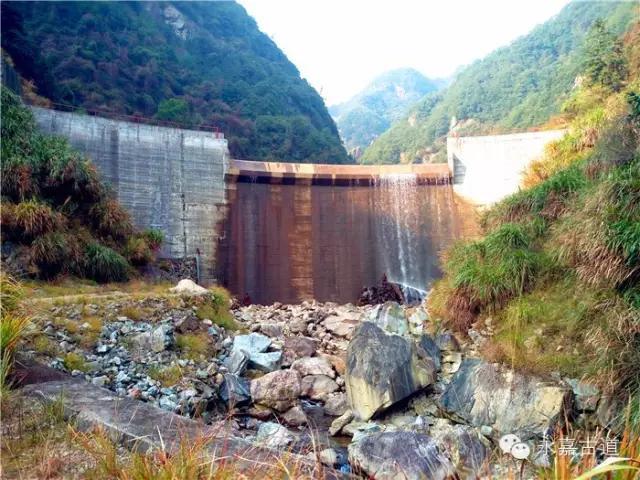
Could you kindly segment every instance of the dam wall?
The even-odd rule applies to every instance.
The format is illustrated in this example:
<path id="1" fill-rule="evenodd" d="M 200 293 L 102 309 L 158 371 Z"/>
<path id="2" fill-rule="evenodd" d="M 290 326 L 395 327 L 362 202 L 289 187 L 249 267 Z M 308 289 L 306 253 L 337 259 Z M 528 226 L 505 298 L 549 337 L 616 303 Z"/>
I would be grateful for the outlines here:
<path id="1" fill-rule="evenodd" d="M 447 138 L 447 153 L 449 169 L 452 173 L 452 181 L 455 192 L 475 205 L 490 205 L 519 190 L 524 169 L 533 161 L 542 155 L 547 144 L 562 137 L 565 133 L 564 129 L 546 131 L 490 136 L 457 137 L 451 136 Z"/>
<path id="2" fill-rule="evenodd" d="M 38 126 L 45 133 L 63 136 L 77 149 L 89 157 L 115 192 L 120 202 L 131 214 L 135 225 L 140 228 L 153 228 L 161 230 L 165 236 L 162 255 L 175 259 L 200 257 L 202 281 L 212 280 L 219 230 L 216 226 L 225 216 L 225 173 L 228 167 L 228 154 L 227 141 L 219 134 L 209 131 L 199 131 L 150 125 L 35 107 L 31 107 Z"/>

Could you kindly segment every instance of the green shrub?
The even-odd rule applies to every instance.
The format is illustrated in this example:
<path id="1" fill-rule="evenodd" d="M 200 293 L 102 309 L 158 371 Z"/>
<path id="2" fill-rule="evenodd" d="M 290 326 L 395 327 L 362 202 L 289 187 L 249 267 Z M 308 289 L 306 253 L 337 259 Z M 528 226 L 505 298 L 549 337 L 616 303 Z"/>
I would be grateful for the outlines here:
<path id="1" fill-rule="evenodd" d="M 84 273 L 87 277 L 102 283 L 126 281 L 129 277 L 129 265 L 125 258 L 110 248 L 101 245 L 96 243 L 91 243 L 86 249 L 84 259 Z"/>
<path id="2" fill-rule="evenodd" d="M 37 236 L 43 235 L 52 231 L 61 229 L 64 225 L 64 219 L 61 214 L 52 210 L 50 206 L 33 200 L 29 200 L 16 204 L 4 203 L 2 206 L 2 222 L 3 234 L 9 238 L 17 240 L 23 243 L 27 243 Z"/>
<path id="3" fill-rule="evenodd" d="M 14 278 L 2 271 L 0 271 L 0 316 L 13 311 L 17 308 L 17 307 L 24 294 L 22 287 Z"/>
<path id="4" fill-rule="evenodd" d="M 62 272 L 73 272 L 77 271 L 82 257 L 82 252 L 81 247 L 76 237 L 64 233 L 52 232 L 36 238 L 31 245 L 31 255 L 34 263 L 38 266 L 41 278 L 51 278 Z"/>
<path id="5" fill-rule="evenodd" d="M 162 231 L 157 229 L 145 229 L 142 234 L 146 240 L 149 247 L 154 251 L 158 250 L 164 241 L 164 235 Z"/>
<path id="6" fill-rule="evenodd" d="M 93 221 L 94 228 L 102 235 L 106 237 L 111 237 L 117 240 L 122 240 L 133 234 L 133 228 L 130 216 L 126 210 L 113 198 L 106 198 L 92 206 L 89 213 Z"/>
<path id="7" fill-rule="evenodd" d="M 145 265 L 152 261 L 154 257 L 152 251 L 144 237 L 138 236 L 128 238 L 124 253 L 125 257 L 134 265 L 141 266 Z"/>
<path id="8" fill-rule="evenodd" d="M 63 361 L 64 367 L 69 371 L 77 370 L 83 372 L 89 371 L 89 367 L 84 359 L 81 355 L 74 352 L 69 352 L 64 356 Z"/>

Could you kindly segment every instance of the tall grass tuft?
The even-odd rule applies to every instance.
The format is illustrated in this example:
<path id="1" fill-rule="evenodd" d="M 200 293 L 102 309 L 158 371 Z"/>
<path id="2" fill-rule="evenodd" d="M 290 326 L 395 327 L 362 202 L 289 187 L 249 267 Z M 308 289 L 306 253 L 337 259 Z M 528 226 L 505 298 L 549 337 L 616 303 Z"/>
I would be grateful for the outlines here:
<path id="1" fill-rule="evenodd" d="M 0 398 L 4 396 L 4 392 L 8 387 L 7 381 L 13 362 L 14 352 L 18 342 L 24 334 L 29 322 L 29 317 L 17 313 L 20 300 L 22 296 L 22 290 L 19 284 L 5 273 L 0 273 L 0 291 L 1 299 L 0 330 Z"/>
<path id="2" fill-rule="evenodd" d="M 101 283 L 126 281 L 129 277 L 129 265 L 125 258 L 110 248 L 101 245 L 94 242 L 86 247 L 83 263 L 84 271 L 85 275 Z"/>

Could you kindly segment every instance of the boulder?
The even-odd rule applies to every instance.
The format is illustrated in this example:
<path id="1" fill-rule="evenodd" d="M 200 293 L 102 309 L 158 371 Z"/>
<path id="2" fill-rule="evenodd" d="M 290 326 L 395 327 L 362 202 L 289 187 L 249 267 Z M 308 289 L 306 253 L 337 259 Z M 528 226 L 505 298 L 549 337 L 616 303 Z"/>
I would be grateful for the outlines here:
<path id="1" fill-rule="evenodd" d="M 197 296 L 211 293 L 207 289 L 198 285 L 190 279 L 181 279 L 176 286 L 170 289 L 170 292 L 188 296 Z"/>
<path id="2" fill-rule="evenodd" d="M 409 326 L 403 309 L 397 302 L 387 302 L 381 305 L 377 305 L 368 315 L 366 320 L 375 324 L 386 332 L 401 335 L 407 335 L 409 332 Z"/>
<path id="3" fill-rule="evenodd" d="M 277 351 L 275 352 L 256 353 L 250 356 L 249 365 L 255 369 L 265 372 L 272 372 L 279 369 L 280 367 L 282 356 L 282 352 Z"/>
<path id="4" fill-rule="evenodd" d="M 317 348 L 317 341 L 308 337 L 287 337 L 284 342 L 283 351 L 283 365 L 290 365 L 299 358 L 307 357 L 311 357 L 315 355 Z"/>
<path id="5" fill-rule="evenodd" d="M 343 428 L 350 423 L 353 419 L 353 413 L 351 410 L 347 410 L 339 417 L 334 420 L 331 424 L 328 431 L 331 436 L 334 436 L 340 433 Z"/>
<path id="6" fill-rule="evenodd" d="M 328 360 L 322 357 L 307 357 L 296 360 L 292 365 L 291 369 L 298 371 L 302 377 L 310 375 L 324 375 L 333 379 L 336 375 L 331 365 Z"/>
<path id="7" fill-rule="evenodd" d="M 266 352 L 271 344 L 271 339 L 264 335 L 255 332 L 247 335 L 239 335 L 233 338 L 233 350 L 244 351 L 250 358 L 253 354 Z"/>
<path id="8" fill-rule="evenodd" d="M 286 427 L 274 422 L 264 422 L 259 428 L 255 440 L 256 444 L 264 447 L 276 449 L 284 449 L 294 440 L 293 436 Z"/>
<path id="9" fill-rule="evenodd" d="M 480 477 L 482 473 L 489 471 L 488 467 L 488 463 L 491 452 L 489 442 L 485 439 L 474 429 L 470 427 L 461 425 L 455 425 L 446 431 L 442 431 L 438 434 L 433 436 L 434 440 L 450 460 L 454 467 L 458 476 L 461 480 L 474 480 Z"/>
<path id="10" fill-rule="evenodd" d="M 297 405 L 286 411 L 282 416 L 282 419 L 284 423 L 292 427 L 296 427 L 301 426 L 307 424 L 308 420 L 306 415 L 304 411 L 301 406 Z"/>
<path id="11" fill-rule="evenodd" d="M 297 404 L 297 400 L 301 393 L 300 376 L 296 370 L 279 370 L 267 374 L 251 381 L 250 390 L 254 402 L 274 409 L 281 412 L 285 411 Z"/>
<path id="12" fill-rule="evenodd" d="M 242 375 L 245 371 L 247 367 L 249 361 L 249 357 L 244 351 L 238 350 L 233 350 L 231 354 L 225 361 L 225 365 L 230 373 L 237 375 Z"/>
<path id="13" fill-rule="evenodd" d="M 566 379 L 567 384 L 570 386 L 574 394 L 575 406 L 578 411 L 585 412 L 595 412 L 601 395 L 599 390 L 596 386 L 574 379 Z"/>
<path id="14" fill-rule="evenodd" d="M 178 333 L 183 334 L 196 331 L 200 329 L 201 325 L 199 319 L 192 314 L 190 314 L 178 320 L 175 324 L 175 331 Z"/>
<path id="15" fill-rule="evenodd" d="M 406 338 L 396 335 L 389 335 L 373 323 L 364 321 L 357 329 L 347 351 L 346 389 L 350 405 L 357 419 L 367 420 L 377 413 L 417 391 L 433 383 L 436 378 L 435 364 L 425 351 Z"/>
<path id="16" fill-rule="evenodd" d="M 426 311 L 422 308 L 418 307 L 409 315 L 408 320 L 408 324 L 409 330 L 412 335 L 421 336 L 424 332 L 425 326 L 428 321 L 428 315 Z"/>
<path id="17" fill-rule="evenodd" d="M 274 323 L 264 323 L 260 325 L 260 331 L 265 335 L 269 337 L 275 338 L 283 336 L 283 332 L 282 328 L 278 325 Z"/>
<path id="18" fill-rule="evenodd" d="M 454 475 L 455 469 L 451 462 L 434 441 L 428 435 L 405 431 L 373 433 L 361 436 L 359 440 L 350 444 L 348 448 L 349 454 L 349 460 L 353 468 L 367 477 L 379 480 L 425 480 L 444 480 Z"/>
<path id="19" fill-rule="evenodd" d="M 419 344 L 427 353 L 434 361 L 436 369 L 440 371 L 441 365 L 441 353 L 440 349 L 433 338 L 429 334 L 424 334 L 420 336 Z"/>
<path id="20" fill-rule="evenodd" d="M 497 439 L 506 434 L 516 434 L 523 440 L 539 437 L 552 429 L 570 403 L 572 391 L 560 385 L 543 381 L 536 377 L 519 374 L 505 367 L 487 363 L 477 359 L 465 359 L 459 370 L 447 386 L 440 399 L 441 408 L 457 421 L 477 427 L 488 426 L 492 428 L 492 438 Z"/>
<path id="21" fill-rule="evenodd" d="M 132 341 L 135 348 L 140 351 L 150 351 L 158 353 L 163 351 L 172 346 L 174 342 L 174 338 L 172 332 L 172 328 L 168 325 L 161 325 L 152 330 L 141 333 L 133 337 Z"/>
<path id="22" fill-rule="evenodd" d="M 310 398 L 314 400 L 325 400 L 329 394 L 338 391 L 340 387 L 338 385 L 333 379 L 325 375 L 309 375 L 302 378 L 301 383 L 301 387 L 302 395 Z"/>
<path id="23" fill-rule="evenodd" d="M 325 401 L 324 410 L 326 415 L 333 416 L 340 416 L 344 414 L 348 409 L 348 402 L 346 394 L 342 392 L 336 392 L 328 395 L 327 396 L 324 401 Z"/>
<path id="24" fill-rule="evenodd" d="M 354 330 L 361 322 L 360 315 L 348 313 L 345 312 L 340 315 L 336 314 L 331 315 L 324 319 L 322 323 L 323 327 L 334 335 L 348 339 L 352 338 Z"/>
<path id="25" fill-rule="evenodd" d="M 220 397 L 230 409 L 231 408 L 248 404 L 251 400 L 250 387 L 248 380 L 233 374 L 223 374 L 224 380 L 220 387 Z"/>

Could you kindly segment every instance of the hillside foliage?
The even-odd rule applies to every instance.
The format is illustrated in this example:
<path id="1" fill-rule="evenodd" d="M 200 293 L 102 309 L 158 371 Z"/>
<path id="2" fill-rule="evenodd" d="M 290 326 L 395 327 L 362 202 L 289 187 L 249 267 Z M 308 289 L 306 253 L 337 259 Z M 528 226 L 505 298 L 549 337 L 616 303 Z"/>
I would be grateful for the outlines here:
<path id="1" fill-rule="evenodd" d="M 464 69 L 445 91 L 428 94 L 413 107 L 405 118 L 395 123 L 366 150 L 360 160 L 364 163 L 384 163 L 417 162 L 429 159 L 434 142 L 448 133 L 452 117 L 459 122 L 467 122 L 469 126 L 458 134 L 505 133 L 542 125 L 550 117 L 560 112 L 561 107 L 571 93 L 576 77 L 583 72 L 583 47 L 589 27 L 598 19 L 603 19 L 607 29 L 616 35 L 622 33 L 637 12 L 635 2 L 571 2 L 556 16 L 507 46 L 499 49 Z M 612 56 L 608 54 L 599 58 L 605 62 Z"/>
<path id="2" fill-rule="evenodd" d="M 455 245 L 444 257 L 445 278 L 438 283 L 430 299 L 431 313 L 462 333 L 491 316 L 497 332 L 485 345 L 484 355 L 490 359 L 544 374 L 555 372 L 570 376 L 588 375 L 606 389 L 640 394 L 640 289 L 640 76 L 637 43 L 640 39 L 640 25 L 635 25 L 625 37 L 623 63 L 626 76 L 618 82 L 611 82 L 620 72 L 620 62 L 613 62 L 572 94 L 563 107 L 570 127 L 565 137 L 550 145 L 543 159 L 532 165 L 525 175 L 525 188 L 492 207 L 484 216 L 484 237 Z M 606 37 L 609 33 L 597 26 L 592 35 Z"/>
<path id="3" fill-rule="evenodd" d="M 2 141 L 0 166 L 2 197 L 0 213 L 3 246 L 12 244 L 10 264 L 23 270 L 17 273 L 46 279 L 65 274 L 89 278 L 100 282 L 125 281 L 133 271 L 132 265 L 143 265 L 149 262 L 162 241 L 162 234 L 154 230 L 139 232 L 133 227 L 129 214 L 121 207 L 110 190 L 102 183 L 94 166 L 77 152 L 62 138 L 44 135 L 37 130 L 32 114 L 14 93 L 2 87 L 1 132 Z"/>
<path id="4" fill-rule="evenodd" d="M 329 111 L 335 119 L 346 146 L 350 151 L 356 148 L 364 150 L 375 138 L 388 129 L 392 122 L 400 119 L 410 107 L 426 94 L 437 89 L 439 84 L 427 78 L 415 69 L 406 68 L 393 70 L 385 73 L 376 78 L 362 91 L 348 101 L 330 107 Z"/>
<path id="5" fill-rule="evenodd" d="M 2 2 L 2 47 L 11 57 L 19 73 L 28 80 L 33 80 L 41 95 L 53 101 L 85 109 L 100 109 L 118 113 L 151 117 L 193 125 L 203 124 L 216 126 L 227 136 L 232 156 L 243 159 L 330 163 L 345 163 L 349 160 L 339 138 L 337 129 L 321 98 L 269 37 L 260 32 L 255 22 L 238 3 L 229 2 Z"/>

